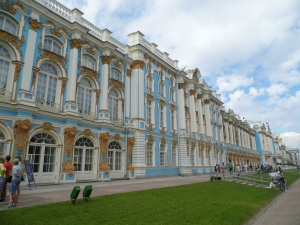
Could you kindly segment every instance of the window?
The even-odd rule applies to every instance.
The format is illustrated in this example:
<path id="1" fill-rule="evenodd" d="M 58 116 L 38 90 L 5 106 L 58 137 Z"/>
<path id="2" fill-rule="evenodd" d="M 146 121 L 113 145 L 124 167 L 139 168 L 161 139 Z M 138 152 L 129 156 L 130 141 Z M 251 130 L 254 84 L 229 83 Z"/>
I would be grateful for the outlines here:
<path id="1" fill-rule="evenodd" d="M 151 112 L 151 104 L 152 102 L 151 101 L 147 99 L 146 102 L 146 106 L 147 104 L 146 108 L 146 112 L 147 114 L 146 115 L 147 119 L 147 123 L 150 124 L 152 123 L 151 115 L 152 117 Z"/>
<path id="2" fill-rule="evenodd" d="M 115 69 L 111 69 L 111 78 L 116 80 L 122 82 L 122 77 L 121 73 L 117 70 Z"/>
<path id="3" fill-rule="evenodd" d="M 18 26 L 18 25 L 11 20 L 6 17 L 5 17 L 1 15 L 0 16 L 0 29 L 5 31 L 16 36 L 17 36 Z"/>
<path id="4" fill-rule="evenodd" d="M 171 87 L 170 92 L 170 101 L 175 102 L 174 95 L 174 91 Z"/>
<path id="5" fill-rule="evenodd" d="M 174 85 L 174 81 L 173 78 L 170 78 L 170 86 L 173 86 Z"/>
<path id="6" fill-rule="evenodd" d="M 81 113 L 86 114 L 90 114 L 91 110 L 92 89 L 92 86 L 89 80 L 85 78 L 82 78 L 80 81 L 79 88 L 78 86 L 77 102 L 80 114 Z"/>
<path id="7" fill-rule="evenodd" d="M 117 92 L 113 89 L 110 89 L 109 93 L 108 102 L 108 107 L 109 113 L 110 111 L 111 120 L 116 121 L 118 120 L 118 96 Z"/>
<path id="8" fill-rule="evenodd" d="M 110 168 L 110 172 L 116 171 L 120 171 L 121 169 L 122 164 L 121 149 L 122 149 L 120 144 L 116 142 L 111 142 L 108 147 L 108 153 L 107 164 Z"/>
<path id="9" fill-rule="evenodd" d="M 51 39 L 47 38 L 45 38 L 44 43 L 44 49 L 48 50 L 57 54 L 62 55 L 62 49 L 61 45 L 57 42 Z"/>
<path id="10" fill-rule="evenodd" d="M 56 96 L 57 78 L 57 73 L 56 69 L 50 64 L 46 63 L 41 65 L 39 74 L 38 75 L 37 87 L 36 92 L 36 102 L 39 103 L 44 104 L 44 103 L 51 106 L 55 101 Z"/>
<path id="11" fill-rule="evenodd" d="M 28 158 L 31 164 L 32 164 L 34 174 L 35 173 L 44 172 L 48 173 L 50 172 L 54 172 L 55 165 L 55 155 L 56 145 L 55 147 L 56 142 L 54 138 L 49 134 L 45 133 L 39 133 L 35 135 L 30 139 L 30 143 L 28 151 Z"/>
<path id="12" fill-rule="evenodd" d="M 164 97 L 164 87 L 163 83 L 159 83 L 159 96 Z"/>
<path id="13" fill-rule="evenodd" d="M 172 161 L 172 166 L 176 166 L 177 165 L 176 156 L 176 146 L 172 145 L 171 149 Z"/>
<path id="14" fill-rule="evenodd" d="M 164 127 L 164 106 L 160 104 L 159 107 L 159 125 L 160 127 Z"/>
<path id="15" fill-rule="evenodd" d="M 175 122 L 174 111 L 174 110 L 175 109 L 171 109 L 170 112 L 171 116 L 170 114 L 170 122 L 171 130 L 174 130 L 175 125 L 174 127 Z"/>
<path id="16" fill-rule="evenodd" d="M 160 166 L 166 166 L 167 164 L 167 154 L 165 150 L 166 150 L 166 145 L 162 144 L 160 144 Z"/>
<path id="17" fill-rule="evenodd" d="M 10 55 L 9 53 L 4 47 L 0 46 L 0 90 L 2 89 L 6 89 L 6 87 L 8 75 L 10 63 Z"/>
<path id="18" fill-rule="evenodd" d="M 86 55 L 84 55 L 82 59 L 82 65 L 93 70 L 95 70 L 96 66 L 95 61 L 90 57 Z"/>
<path id="19" fill-rule="evenodd" d="M 152 78 L 148 76 L 146 82 L 146 90 L 148 91 L 152 91 Z"/>
<path id="20" fill-rule="evenodd" d="M 92 171 L 93 169 L 93 152 L 94 146 L 90 139 L 84 138 L 80 138 L 75 142 L 74 155 L 74 163 L 75 171 Z"/>
<path id="21" fill-rule="evenodd" d="M 153 149 L 153 144 L 151 143 L 147 143 L 146 148 L 146 166 L 153 166 L 153 152 L 152 147 Z"/>
<path id="22" fill-rule="evenodd" d="M 151 64 L 149 62 L 147 65 L 147 73 L 151 73 Z"/>
<path id="23" fill-rule="evenodd" d="M 162 71 L 159 71 L 159 80 L 162 81 L 163 81 L 163 76 Z"/>
<path id="24" fill-rule="evenodd" d="M 191 148 L 191 152 L 190 157 L 192 167 L 193 166 L 195 166 L 195 148 Z"/>

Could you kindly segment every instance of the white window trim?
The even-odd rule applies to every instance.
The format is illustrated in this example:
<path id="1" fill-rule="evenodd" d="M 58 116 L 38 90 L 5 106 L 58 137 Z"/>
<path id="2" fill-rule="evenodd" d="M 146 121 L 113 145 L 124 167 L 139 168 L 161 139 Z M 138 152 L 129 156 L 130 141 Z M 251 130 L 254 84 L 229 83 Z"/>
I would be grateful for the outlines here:
<path id="1" fill-rule="evenodd" d="M 177 131 L 177 110 L 175 109 L 170 108 L 170 131 L 172 131 L 170 132 Z M 171 110 L 175 111 L 174 112 L 174 129 L 172 129 L 171 124 Z"/>
<path id="2" fill-rule="evenodd" d="M 158 124 L 159 122 L 158 126 L 160 129 L 165 128 L 165 130 L 167 129 L 166 122 L 167 122 L 166 119 L 166 105 L 158 104 L 158 109 L 159 115 L 158 115 L 159 117 Z M 163 126 L 161 126 L 161 122 L 160 109 L 160 105 L 163 106 Z"/>
<path id="3" fill-rule="evenodd" d="M 122 93 L 119 89 L 112 87 L 108 90 L 108 95 L 107 100 L 108 102 L 109 93 L 111 89 L 113 89 L 117 92 L 118 96 L 117 99 L 118 97 L 118 118 L 116 119 L 123 121 L 123 117 L 122 106 L 122 100 L 121 102 L 120 98 L 123 98 Z M 108 103 L 107 101 L 107 105 L 108 107 Z"/>
<path id="4" fill-rule="evenodd" d="M 177 166 L 178 159 L 177 156 L 178 158 L 177 149 L 177 145 L 171 145 L 171 156 L 172 166 Z M 175 160 L 174 158 L 175 162 L 175 164 L 173 161 L 173 150 L 175 153 Z M 173 148 L 174 146 L 174 150 Z"/>
<path id="5" fill-rule="evenodd" d="M 147 167 L 154 167 L 155 165 L 155 142 L 150 143 L 152 142 L 147 142 L 146 143 L 146 155 L 145 153 L 146 158 L 145 156 L 146 161 L 145 163 Z M 147 150 L 148 152 L 147 145 L 148 143 L 151 144 L 152 144 L 152 151 L 151 149 L 152 153 L 152 165 L 148 166 L 150 165 L 147 165 L 147 159 L 148 161 L 147 154 Z"/>
<path id="6" fill-rule="evenodd" d="M 164 167 L 168 167 L 168 145 L 167 143 L 165 144 L 161 144 L 163 143 L 159 142 L 159 167 Z M 160 152 L 164 152 L 164 165 L 162 166 L 161 163 Z M 165 147 L 164 151 L 161 151 L 161 145 L 164 145 Z"/>
<path id="7" fill-rule="evenodd" d="M 11 20 L 13 20 L 9 17 L 13 17 L 14 18 L 13 22 L 17 24 L 17 34 L 14 36 L 16 36 L 20 39 L 22 38 L 23 30 L 24 30 L 25 18 L 26 17 L 28 16 L 27 13 L 22 10 L 19 6 L 15 5 L 12 7 L 18 11 L 21 16 L 21 20 L 20 20 L 14 16 L 6 12 L 7 11 L 0 10 L 0 13 Z"/>
<path id="8" fill-rule="evenodd" d="M 86 54 L 87 55 L 91 57 L 95 60 L 95 64 L 96 66 L 95 71 L 97 71 L 97 73 L 101 73 L 99 72 L 100 68 L 100 61 L 101 53 L 95 48 L 92 49 L 95 51 L 96 58 L 95 56 L 90 54 L 90 53 L 84 51 L 84 49 L 86 49 L 90 47 L 90 46 L 85 44 L 83 45 L 82 45 L 80 53 L 80 62 L 82 62 L 83 56 L 84 55 Z"/>
<path id="9" fill-rule="evenodd" d="M 111 75 L 113 70 L 114 70 L 120 73 L 121 79 L 122 80 L 116 80 L 118 81 L 123 83 L 124 81 L 124 79 L 123 70 L 121 70 L 118 68 L 114 66 L 112 67 L 110 67 L 110 73 L 109 71 L 110 77 L 110 78 L 115 80 L 117 79 L 113 78 L 112 77 Z"/>
<path id="10" fill-rule="evenodd" d="M 155 106 L 155 101 L 146 98 L 145 100 L 146 102 L 146 124 L 147 126 L 152 125 L 153 128 L 157 127 L 155 125 L 155 111 L 156 113 Z M 150 100 L 151 104 L 151 123 L 148 123 L 147 118 L 147 100 Z"/>

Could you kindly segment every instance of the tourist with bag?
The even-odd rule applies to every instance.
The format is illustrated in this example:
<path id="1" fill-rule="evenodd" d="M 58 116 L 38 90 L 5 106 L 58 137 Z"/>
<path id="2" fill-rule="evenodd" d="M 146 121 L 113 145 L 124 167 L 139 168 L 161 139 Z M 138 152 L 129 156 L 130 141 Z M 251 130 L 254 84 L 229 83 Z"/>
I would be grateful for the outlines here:
<path id="1" fill-rule="evenodd" d="M 12 156 L 8 155 L 6 157 L 6 163 L 5 161 L 4 166 L 6 169 L 5 173 L 6 177 L 2 192 L 0 202 L 5 201 L 7 193 L 7 183 L 10 183 L 12 178 L 12 168 L 13 166 L 11 162 L 10 163 L 11 157 Z"/>
<path id="2" fill-rule="evenodd" d="M 10 187 L 10 200 L 7 208 L 16 207 L 17 193 L 17 189 L 20 184 L 21 180 L 22 175 L 23 176 L 22 172 L 22 168 L 18 165 L 19 163 L 19 159 L 17 158 L 15 158 L 14 161 L 13 171 L 12 176 L 13 174 L 12 181 Z"/>

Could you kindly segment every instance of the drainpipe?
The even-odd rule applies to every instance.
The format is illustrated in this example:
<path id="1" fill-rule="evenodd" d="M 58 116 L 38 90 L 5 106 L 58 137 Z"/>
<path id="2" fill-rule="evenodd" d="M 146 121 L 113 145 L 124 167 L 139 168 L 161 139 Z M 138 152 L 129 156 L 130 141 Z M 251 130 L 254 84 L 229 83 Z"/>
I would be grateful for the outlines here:
<path id="1" fill-rule="evenodd" d="M 125 126 L 125 160 L 126 158 L 124 165 L 124 177 L 128 176 L 127 175 L 127 170 L 128 156 L 127 158 L 128 150 L 128 146 L 127 142 L 128 136 L 128 123 L 126 121 L 126 84 L 127 68 L 127 64 L 128 54 L 125 54 L 125 60 L 124 77 L 124 106 L 123 119 Z"/>
<path id="2" fill-rule="evenodd" d="M 178 158 L 179 174 L 180 176 L 181 174 L 181 169 L 180 156 L 180 152 L 179 148 L 180 144 L 180 132 L 179 117 L 180 113 L 179 112 L 180 110 L 179 109 L 178 92 L 178 79 L 179 71 L 177 68 L 176 75 L 176 102 L 178 107 L 177 108 L 177 132 L 178 130 L 177 135 L 177 140 L 178 146 L 177 144 Z"/>

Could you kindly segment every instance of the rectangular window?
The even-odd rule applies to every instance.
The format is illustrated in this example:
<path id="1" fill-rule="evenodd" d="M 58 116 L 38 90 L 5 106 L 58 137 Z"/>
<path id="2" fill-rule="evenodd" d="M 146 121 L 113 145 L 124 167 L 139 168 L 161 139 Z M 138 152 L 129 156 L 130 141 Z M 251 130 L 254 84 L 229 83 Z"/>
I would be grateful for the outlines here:
<path id="1" fill-rule="evenodd" d="M 149 77 L 147 77 L 147 81 L 146 85 L 147 91 L 152 91 L 152 79 Z"/>
<path id="2" fill-rule="evenodd" d="M 160 127 L 164 127 L 164 109 L 163 105 L 159 105 L 159 125 Z"/>
<path id="3" fill-rule="evenodd" d="M 44 159 L 43 168 L 43 172 L 54 172 L 54 168 L 55 152 L 55 147 L 45 147 Z"/>
<path id="4" fill-rule="evenodd" d="M 174 102 L 174 90 L 171 89 L 170 92 L 170 100 Z"/>
<path id="5" fill-rule="evenodd" d="M 172 166 L 176 166 L 176 146 L 172 146 L 171 148 L 172 160 Z"/>
<path id="6" fill-rule="evenodd" d="M 172 108 L 170 111 L 171 116 L 170 114 L 170 118 L 171 122 L 170 120 L 171 126 L 171 130 L 174 130 L 175 119 L 174 116 L 174 111 Z"/>
<path id="7" fill-rule="evenodd" d="M 194 166 L 195 164 L 195 149 L 193 148 L 191 148 L 191 156 L 190 154 L 191 165 Z"/>
<path id="8" fill-rule="evenodd" d="M 146 148 L 146 165 L 149 166 L 153 166 L 153 149 L 152 151 L 153 144 L 151 143 L 147 143 Z"/>
<path id="9" fill-rule="evenodd" d="M 83 149 L 81 149 L 75 148 L 74 151 L 74 163 L 75 171 L 82 171 L 82 161 L 83 153 Z"/>
<path id="10" fill-rule="evenodd" d="M 162 98 L 164 95 L 164 88 L 163 84 L 160 83 L 159 86 L 159 94 Z"/>
<path id="11" fill-rule="evenodd" d="M 160 146 L 160 166 L 166 166 L 166 154 L 165 150 L 166 146 L 162 144 Z"/>
<path id="12" fill-rule="evenodd" d="M 146 102 L 147 102 L 146 105 L 146 111 L 147 115 L 146 113 L 147 119 L 147 123 L 150 124 L 151 124 L 152 120 L 151 119 L 151 101 L 147 99 Z"/>
<path id="13" fill-rule="evenodd" d="M 32 165 L 33 169 L 33 172 L 39 172 L 39 166 L 41 154 L 41 147 L 39 146 L 29 146 L 28 157 L 29 160 Z"/>
<path id="14" fill-rule="evenodd" d="M 93 169 L 93 150 L 91 149 L 86 149 L 85 156 L 85 171 L 92 171 Z"/>

